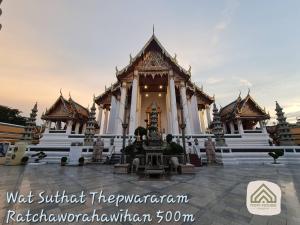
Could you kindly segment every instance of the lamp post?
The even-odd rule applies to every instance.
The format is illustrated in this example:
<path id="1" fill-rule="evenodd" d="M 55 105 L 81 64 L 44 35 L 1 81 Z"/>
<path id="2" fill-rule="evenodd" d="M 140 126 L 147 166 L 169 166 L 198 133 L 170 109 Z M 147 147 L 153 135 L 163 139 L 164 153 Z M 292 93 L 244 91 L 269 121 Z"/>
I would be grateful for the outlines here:
<path id="1" fill-rule="evenodd" d="M 128 124 L 126 123 L 122 123 L 123 133 L 123 138 L 122 136 L 123 140 L 122 148 L 121 157 L 121 164 L 124 164 L 124 154 L 125 150 L 126 136 L 126 130 L 128 126 Z"/>

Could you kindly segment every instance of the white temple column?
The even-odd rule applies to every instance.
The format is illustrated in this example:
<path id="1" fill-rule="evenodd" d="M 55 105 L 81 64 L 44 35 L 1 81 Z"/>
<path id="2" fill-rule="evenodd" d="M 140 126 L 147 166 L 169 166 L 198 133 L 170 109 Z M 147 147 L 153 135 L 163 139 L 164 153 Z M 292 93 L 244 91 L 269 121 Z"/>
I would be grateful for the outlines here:
<path id="1" fill-rule="evenodd" d="M 200 124 L 202 132 L 202 133 L 206 133 L 206 129 L 204 119 L 204 110 L 200 110 L 200 118 L 201 124 Z"/>
<path id="2" fill-rule="evenodd" d="M 71 134 L 72 130 L 73 120 L 72 122 L 71 120 L 67 122 L 67 127 L 66 132 L 67 134 Z"/>
<path id="3" fill-rule="evenodd" d="M 111 104 L 109 118 L 108 126 L 107 131 L 108 134 L 112 134 L 114 130 L 115 119 L 116 109 L 116 98 L 113 94 L 111 97 Z"/>
<path id="4" fill-rule="evenodd" d="M 230 133 L 233 134 L 235 133 L 235 130 L 234 125 L 232 120 L 229 124 L 230 126 Z"/>
<path id="5" fill-rule="evenodd" d="M 178 135 L 179 133 L 178 121 L 177 112 L 176 94 L 175 89 L 175 84 L 173 75 L 173 71 L 172 70 L 169 72 L 170 78 L 169 86 L 170 88 L 170 96 L 171 110 L 172 118 L 171 123 L 172 121 L 172 127 L 173 135 Z"/>
<path id="6" fill-rule="evenodd" d="M 265 122 L 263 121 L 259 121 L 260 127 L 262 131 L 262 133 L 267 133 L 266 126 L 265 127 Z"/>
<path id="7" fill-rule="evenodd" d="M 103 130 L 103 134 L 106 134 L 107 132 L 108 117 L 108 114 L 109 112 L 107 108 L 104 110 L 104 119 Z"/>
<path id="8" fill-rule="evenodd" d="M 75 134 L 79 134 L 80 124 L 78 121 L 75 125 L 75 132 L 74 130 Z"/>
<path id="9" fill-rule="evenodd" d="M 124 133 L 121 131 L 123 130 L 122 125 L 122 123 L 124 123 L 125 105 L 127 91 L 126 87 L 126 83 L 124 82 L 121 87 L 120 90 L 121 88 L 121 95 L 120 100 L 119 111 L 118 120 L 116 121 L 117 125 L 117 128 L 116 133 L 120 135 L 120 134 Z"/>
<path id="10" fill-rule="evenodd" d="M 45 125 L 45 129 L 44 133 L 48 134 L 50 129 L 50 126 L 51 122 L 50 121 L 46 121 Z"/>
<path id="11" fill-rule="evenodd" d="M 97 121 L 99 128 L 99 133 L 100 135 L 101 127 L 102 119 L 103 109 L 103 105 L 99 105 L 98 108 L 98 112 L 99 110 L 98 114 Z"/>
<path id="12" fill-rule="evenodd" d="M 166 95 L 165 98 L 166 96 L 165 102 L 166 100 L 166 108 L 167 124 L 167 129 L 166 133 L 168 134 L 172 134 L 173 130 L 172 132 L 172 123 L 171 119 L 172 117 L 170 107 L 171 109 L 170 104 L 170 91 L 169 86 L 166 91 Z"/>
<path id="13" fill-rule="evenodd" d="M 189 114 L 188 107 L 187 103 L 186 90 L 185 84 L 182 83 L 180 87 L 180 93 L 182 102 L 183 110 L 183 118 L 184 116 L 183 121 L 185 122 L 186 126 L 185 130 L 186 134 L 191 134 L 191 130 Z"/>
<path id="14" fill-rule="evenodd" d="M 116 111 L 114 119 L 115 120 L 113 132 L 115 134 L 117 133 L 118 125 L 119 118 L 119 114 L 120 100 L 117 99 L 116 104 Z"/>
<path id="15" fill-rule="evenodd" d="M 138 75 L 138 71 L 135 70 L 134 73 L 134 78 L 132 84 L 131 104 L 130 111 L 129 129 L 129 135 L 134 135 L 134 132 L 136 128 L 136 120 L 137 102 L 137 97 Z"/>
<path id="16" fill-rule="evenodd" d="M 193 114 L 191 102 L 191 99 L 187 99 L 188 112 L 190 121 L 190 124 L 191 134 L 195 134 L 193 123 Z"/>
<path id="17" fill-rule="evenodd" d="M 197 134 L 201 133 L 201 129 L 200 125 L 199 114 L 198 109 L 197 98 L 194 94 L 191 98 L 192 115 L 193 117 L 192 121 L 194 129 L 194 133 Z"/>
<path id="18" fill-rule="evenodd" d="M 211 118 L 210 107 L 211 106 L 207 105 L 205 107 L 206 112 L 207 124 L 208 128 L 209 127 L 211 123 Z"/>
<path id="19" fill-rule="evenodd" d="M 243 134 L 244 133 L 243 124 L 242 126 L 242 122 L 239 118 L 237 121 L 237 122 L 239 134 Z"/>

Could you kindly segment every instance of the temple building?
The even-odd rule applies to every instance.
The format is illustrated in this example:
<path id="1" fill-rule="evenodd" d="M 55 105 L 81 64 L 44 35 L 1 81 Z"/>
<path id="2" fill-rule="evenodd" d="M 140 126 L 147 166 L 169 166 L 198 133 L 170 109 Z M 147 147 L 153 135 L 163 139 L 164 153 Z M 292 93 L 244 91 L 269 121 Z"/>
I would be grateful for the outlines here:
<path id="1" fill-rule="evenodd" d="M 139 126 L 146 127 L 150 112 L 152 103 L 155 102 L 158 108 L 158 131 L 165 134 L 171 133 L 177 135 L 181 133 L 179 126 L 183 121 L 186 125 L 186 135 L 206 133 L 211 121 L 210 106 L 215 100 L 191 81 L 191 67 L 187 70 L 180 66 L 177 61 L 176 56 L 172 57 L 164 48 L 153 33 L 151 38 L 135 57 L 130 57 L 130 61 L 128 65 L 120 71 L 116 68 L 116 75 L 117 81 L 108 88 L 100 95 L 95 100 L 99 107 L 98 123 L 102 134 L 108 134 L 121 135 L 123 132 L 122 127 L 122 123 L 129 123 L 126 133 L 130 135 L 134 135 L 134 130 Z M 183 113 L 181 113 L 181 104 L 183 109 Z"/>
<path id="2" fill-rule="evenodd" d="M 265 124 L 270 117 L 263 108 L 259 106 L 249 93 L 243 98 L 239 95 L 237 99 L 219 110 L 216 106 L 214 97 L 204 92 L 203 88 L 193 83 L 191 67 L 185 69 L 179 65 L 176 56 L 171 56 L 161 44 L 154 34 L 134 58 L 130 54 L 128 66 L 120 70 L 116 67 L 116 82 L 105 88 L 104 92 L 96 97 L 90 110 L 75 102 L 70 96 L 68 100 L 61 94 L 53 105 L 42 115 L 45 129 L 39 144 L 29 146 L 28 155 L 38 151 L 45 151 L 48 156 L 47 160 L 53 162 L 59 162 L 62 156 L 68 156 L 73 146 L 82 146 L 82 155 L 91 157 L 94 142 L 100 137 L 104 145 L 102 158 L 110 157 L 114 154 L 120 154 L 123 144 L 127 144 L 135 139 L 134 131 L 138 126 L 150 127 L 150 118 L 153 105 L 156 105 L 158 134 L 163 137 L 168 134 L 172 134 L 175 141 L 181 145 L 185 144 L 188 152 L 197 153 L 199 157 L 205 158 L 205 141 L 209 138 L 217 143 L 218 152 L 224 164 L 269 160 L 266 152 L 270 152 L 270 138 L 266 130 Z"/>
<path id="3" fill-rule="evenodd" d="M 81 134 L 85 132 L 87 122 L 89 114 L 89 110 L 76 102 L 70 97 L 67 101 L 61 94 L 53 105 L 43 114 L 41 118 L 46 121 L 45 132 L 43 133 L 58 133 L 77 134 Z"/>
<path id="4" fill-rule="evenodd" d="M 239 94 L 238 98 L 234 101 L 221 109 L 220 110 L 221 119 L 223 123 L 224 133 L 227 134 L 234 134 L 255 133 L 267 133 L 266 127 L 265 125 L 265 121 L 270 119 L 270 115 L 266 113 L 266 111 L 259 106 L 250 95 L 249 92 L 243 100 Z"/>

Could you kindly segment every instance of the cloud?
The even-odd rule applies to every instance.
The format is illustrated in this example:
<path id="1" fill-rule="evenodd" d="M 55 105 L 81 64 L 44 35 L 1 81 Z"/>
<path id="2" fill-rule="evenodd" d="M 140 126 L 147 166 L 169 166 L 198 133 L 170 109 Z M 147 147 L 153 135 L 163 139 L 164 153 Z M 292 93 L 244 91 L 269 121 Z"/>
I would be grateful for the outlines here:
<path id="1" fill-rule="evenodd" d="M 234 15 L 236 11 L 239 6 L 239 1 L 235 0 L 228 0 L 226 4 L 226 6 L 222 13 L 222 15 L 221 19 L 215 26 L 213 32 L 212 40 L 212 44 L 217 45 L 219 42 L 221 34 L 225 31 L 230 24 Z"/>
<path id="2" fill-rule="evenodd" d="M 206 81 L 207 84 L 216 84 L 221 82 L 225 79 L 221 78 L 216 78 L 210 77 L 212 78 L 208 78 Z"/>
<path id="3" fill-rule="evenodd" d="M 246 79 L 239 79 L 240 84 L 244 86 L 251 87 L 254 85 L 249 81 Z"/>

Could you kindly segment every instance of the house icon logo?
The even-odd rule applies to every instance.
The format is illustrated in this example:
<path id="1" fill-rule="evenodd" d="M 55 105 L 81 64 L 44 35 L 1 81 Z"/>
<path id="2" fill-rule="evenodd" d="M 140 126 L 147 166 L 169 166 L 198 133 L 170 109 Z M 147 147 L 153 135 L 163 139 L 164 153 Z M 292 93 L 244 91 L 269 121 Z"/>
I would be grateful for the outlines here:
<path id="1" fill-rule="evenodd" d="M 249 212 L 256 215 L 276 215 L 280 213 L 281 211 L 281 191 L 280 187 L 276 184 L 271 182 L 265 181 L 253 181 L 248 184 L 247 191 L 247 207 Z"/>

